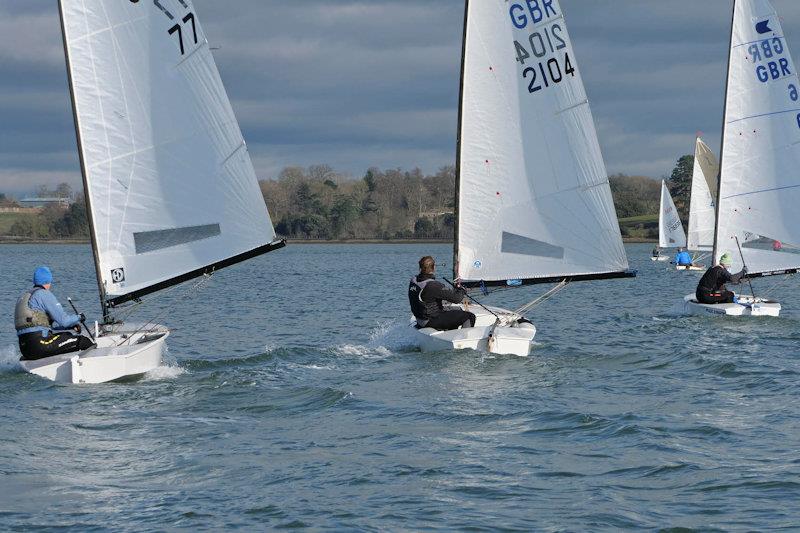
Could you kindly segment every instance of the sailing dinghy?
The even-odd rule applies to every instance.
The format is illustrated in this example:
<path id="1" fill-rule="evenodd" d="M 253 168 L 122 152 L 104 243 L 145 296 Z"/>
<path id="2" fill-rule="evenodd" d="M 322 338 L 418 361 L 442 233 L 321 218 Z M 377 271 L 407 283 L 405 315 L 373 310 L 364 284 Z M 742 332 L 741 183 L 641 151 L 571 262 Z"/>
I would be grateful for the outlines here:
<path id="1" fill-rule="evenodd" d="M 734 0 L 722 141 L 721 168 L 718 182 L 716 223 L 713 256 L 716 264 L 722 254 L 729 250 L 735 260 L 730 271 L 736 272 L 746 264 L 749 278 L 795 274 L 800 268 L 800 256 L 797 245 L 800 241 L 800 176 L 797 171 L 800 166 L 800 83 L 778 15 L 768 0 Z M 684 308 L 687 313 L 756 316 L 779 316 L 781 309 L 780 303 L 763 298 L 738 296 L 741 304 L 706 305 L 697 303 L 692 294 L 685 298 Z"/>
<path id="2" fill-rule="evenodd" d="M 682 222 L 672 197 L 666 185 L 666 181 L 662 180 L 659 217 L 659 250 L 674 248 L 686 248 L 687 241 Z M 701 265 L 691 265 L 685 266 L 675 264 L 676 270 L 680 271 L 703 270 Z"/>
<path id="3" fill-rule="evenodd" d="M 696 141 L 690 200 L 690 209 L 687 236 L 687 249 L 692 252 L 700 254 L 709 254 L 713 251 L 716 217 L 716 209 L 717 179 L 719 175 L 719 164 L 715 155 L 703 140 L 698 136 Z"/>
<path id="4" fill-rule="evenodd" d="M 63 383 L 100 383 L 145 373 L 159 367 L 169 330 L 161 325 L 122 324 L 113 317 L 145 296 L 282 247 L 285 243 L 276 238 L 244 140 L 191 0 L 130 1 L 60 0 L 59 5 L 68 73 L 103 320 L 95 329 L 96 347 L 82 352 L 21 363 L 27 371 Z"/>
<path id="5" fill-rule="evenodd" d="M 570 282 L 636 276 L 629 271 L 610 188 L 587 97 L 558 0 L 540 3 L 541 9 L 532 7 L 534 3 L 509 3 L 504 0 L 466 1 L 457 156 L 456 227 L 453 275 L 466 287 L 512 287 L 533 284 L 556 284 L 555 291 Z M 523 309 L 515 311 L 471 305 L 469 310 L 477 315 L 476 327 L 441 332 L 430 328 L 415 329 L 422 350 L 472 349 L 527 356 L 537 329 L 523 317 Z"/>

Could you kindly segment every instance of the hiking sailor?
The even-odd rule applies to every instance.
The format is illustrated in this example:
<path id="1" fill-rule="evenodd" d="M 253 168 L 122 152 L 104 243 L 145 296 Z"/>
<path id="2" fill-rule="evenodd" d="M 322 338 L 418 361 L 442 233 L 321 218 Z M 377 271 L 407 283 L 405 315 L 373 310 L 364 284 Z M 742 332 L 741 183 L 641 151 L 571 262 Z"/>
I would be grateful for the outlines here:
<path id="1" fill-rule="evenodd" d="M 420 273 L 409 282 L 408 294 L 412 312 L 417 320 L 418 328 L 430 327 L 441 331 L 458 329 L 460 327 L 474 327 L 476 316 L 472 313 L 460 309 L 444 310 L 443 300 L 456 304 L 460 303 L 465 300 L 466 291 L 460 288 L 453 290 L 448 289 L 441 283 L 434 280 L 435 262 L 431 256 L 425 256 L 419 260 Z"/>
<path id="2" fill-rule="evenodd" d="M 728 270 L 732 263 L 732 257 L 730 253 L 724 253 L 720 259 L 719 265 L 712 267 L 704 274 L 699 283 L 696 292 L 696 298 L 699 303 L 708 304 L 735 303 L 736 298 L 733 292 L 727 290 L 725 283 L 740 284 L 747 273 L 747 268 L 736 274 L 731 274 Z"/>
<path id="3" fill-rule="evenodd" d="M 683 248 L 679 248 L 678 252 L 675 256 L 673 261 L 675 265 L 682 266 L 692 266 L 693 262 L 692 256 Z"/>
<path id="4" fill-rule="evenodd" d="M 657 246 L 653 248 L 652 255 L 653 258 L 657 258 L 661 256 L 661 252 L 659 248 Z"/>
<path id="5" fill-rule="evenodd" d="M 50 289 L 53 279 L 51 271 L 46 267 L 39 267 L 34 272 L 33 281 L 34 287 L 22 295 L 17 302 L 15 312 L 15 323 L 22 360 L 34 360 L 88 349 L 94 345 L 90 339 L 80 334 L 80 323 L 85 320 L 84 314 L 67 314 Z"/>

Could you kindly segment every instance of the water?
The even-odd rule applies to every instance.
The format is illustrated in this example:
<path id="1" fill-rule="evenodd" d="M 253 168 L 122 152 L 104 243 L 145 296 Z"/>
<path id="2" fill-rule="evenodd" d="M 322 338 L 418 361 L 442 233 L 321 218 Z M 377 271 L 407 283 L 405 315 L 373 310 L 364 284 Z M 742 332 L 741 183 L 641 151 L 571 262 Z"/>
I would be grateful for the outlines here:
<path id="1" fill-rule="evenodd" d="M 430 252 L 449 263 L 450 247 L 445 245 L 298 245 L 223 271 L 195 295 L 182 288 L 143 310 L 143 318 L 164 314 L 163 322 L 173 328 L 166 365 L 139 382 L 98 386 L 57 386 L 19 371 L 11 316 L 15 300 L 36 264 L 50 264 L 56 273 L 55 293 L 64 300 L 70 294 L 89 315 L 98 313 L 91 250 L 85 246 L 0 246 L 0 305 L 9 318 L 0 329 L 0 526 L 1 530 L 35 528 L 83 531 L 199 530 L 289 528 L 364 530 L 542 530 L 659 529 L 732 530 L 797 529 L 800 519 L 800 356 L 800 286 L 792 279 L 781 296 L 786 309 L 781 319 L 677 318 L 667 312 L 675 301 L 693 290 L 699 274 L 675 273 L 649 261 L 647 244 L 627 247 L 639 279 L 575 284 L 531 315 L 539 330 L 535 357 L 493 357 L 474 352 L 423 354 L 410 349 L 407 331 L 393 324 L 408 315 L 405 291 L 419 256 Z M 488 302 L 519 306 L 542 290 L 526 288 L 490 296 Z M 766 292 L 773 281 L 760 280 L 756 292 Z"/>

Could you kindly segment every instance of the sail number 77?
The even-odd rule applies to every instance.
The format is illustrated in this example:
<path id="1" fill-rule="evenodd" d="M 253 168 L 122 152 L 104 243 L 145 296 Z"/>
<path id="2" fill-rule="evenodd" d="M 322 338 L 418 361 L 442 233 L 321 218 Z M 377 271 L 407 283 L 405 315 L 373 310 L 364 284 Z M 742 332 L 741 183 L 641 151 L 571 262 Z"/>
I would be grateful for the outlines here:
<path id="1" fill-rule="evenodd" d="M 168 30 L 169 35 L 177 34 L 180 47 L 181 55 L 185 55 L 186 54 L 184 43 L 183 32 L 180 23 L 177 23 Z M 198 43 L 197 31 L 195 21 L 194 13 L 188 13 L 182 20 L 183 24 L 185 25 L 191 22 L 192 34 L 193 34 L 194 44 Z"/>

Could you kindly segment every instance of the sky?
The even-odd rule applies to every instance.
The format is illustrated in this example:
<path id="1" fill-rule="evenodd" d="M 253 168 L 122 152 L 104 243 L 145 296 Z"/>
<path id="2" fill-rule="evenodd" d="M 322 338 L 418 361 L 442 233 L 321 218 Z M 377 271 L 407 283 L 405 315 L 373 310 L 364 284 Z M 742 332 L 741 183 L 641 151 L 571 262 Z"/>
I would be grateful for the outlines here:
<path id="1" fill-rule="evenodd" d="M 274 179 L 283 167 L 328 164 L 340 172 L 360 178 L 369 167 L 412 169 L 417 166 L 429 174 L 454 161 L 464 0 L 194 0 L 196 12 L 204 26 L 260 179 Z M 731 0 L 560 0 L 578 62 L 588 92 L 608 172 L 659 177 L 669 174 L 679 156 L 693 151 L 695 134 L 700 131 L 715 152 L 719 146 L 731 11 Z M 78 188 L 80 179 L 56 0 L 1 0 L 0 5 L 0 191 L 19 195 L 63 180 Z M 800 41 L 800 1 L 771 0 L 781 16 L 790 47 L 796 58 Z"/>

